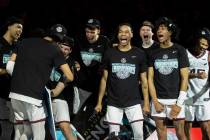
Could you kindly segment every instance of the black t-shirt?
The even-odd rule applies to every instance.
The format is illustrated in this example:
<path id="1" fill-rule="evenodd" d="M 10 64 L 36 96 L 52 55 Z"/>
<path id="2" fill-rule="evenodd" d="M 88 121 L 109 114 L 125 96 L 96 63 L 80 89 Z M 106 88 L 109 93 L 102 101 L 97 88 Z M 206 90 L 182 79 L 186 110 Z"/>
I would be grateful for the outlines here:
<path id="1" fill-rule="evenodd" d="M 189 61 L 186 52 L 185 48 L 175 43 L 172 47 L 168 48 L 159 48 L 155 50 L 151 53 L 149 66 L 154 68 L 154 83 L 156 90 L 158 99 L 177 99 L 179 94 L 180 88 L 180 69 L 182 68 L 189 67 Z"/>
<path id="2" fill-rule="evenodd" d="M 59 48 L 48 41 L 40 38 L 29 38 L 23 40 L 18 48 L 18 52 L 14 69 L 13 74 L 11 85 L 11 92 L 17 93 L 37 99 L 41 100 L 42 98 L 42 92 L 50 76 L 53 67 L 58 67 L 61 65 L 66 63 L 64 58 Z"/>
<path id="3" fill-rule="evenodd" d="M 78 60 L 81 66 L 81 70 L 79 72 L 79 79 L 78 86 L 86 90 L 94 93 L 98 93 L 98 89 L 101 77 L 101 63 L 104 53 L 107 48 L 110 48 L 110 41 L 107 37 L 100 35 L 97 41 L 93 43 L 89 43 L 86 39 L 83 39 L 79 40 L 77 45 L 79 49 L 78 51 L 80 54 L 80 59 Z"/>
<path id="4" fill-rule="evenodd" d="M 140 104 L 140 100 L 141 100 L 140 96 L 139 87 L 140 73 L 146 72 L 147 71 L 146 58 L 145 52 L 141 50 L 138 48 L 134 47 L 130 50 L 126 52 L 124 52 L 120 51 L 117 47 L 115 48 L 111 48 L 106 51 L 103 62 L 104 68 L 108 70 L 107 89 L 108 101 L 108 105 L 110 105 L 118 107 L 126 107 L 131 106 L 136 104 Z"/>
<path id="5" fill-rule="evenodd" d="M 1 38 L 0 39 L 0 68 L 2 69 L 6 69 L 6 65 L 8 61 L 9 60 L 13 50 L 15 47 L 15 45 L 10 45 L 3 37 Z M 8 97 L 10 89 L 10 84 L 11 78 L 9 74 L 3 74 L 5 75 L 0 75 L 0 98 L 8 99 Z"/>
<path id="6" fill-rule="evenodd" d="M 147 56 L 147 60 L 149 60 L 149 57 L 153 50 L 157 49 L 159 46 L 157 42 L 155 40 L 152 45 L 150 46 L 152 47 L 147 48 L 143 48 L 141 43 L 140 49 L 144 50 Z"/>
<path id="7" fill-rule="evenodd" d="M 59 82 L 64 82 L 63 75 L 64 75 L 62 71 L 61 70 L 57 68 L 58 69 L 53 68 L 52 73 L 51 71 L 50 79 L 47 84 L 47 87 L 50 89 L 54 89 L 58 83 Z M 68 100 L 66 101 L 70 100 L 71 97 L 72 99 L 73 86 L 74 82 L 69 82 L 71 83 L 68 83 L 62 92 L 56 97 L 52 97 L 52 99 L 57 99 Z M 75 73 L 75 62 L 72 57 L 68 57 L 66 60 L 66 61 L 74 75 L 74 80 L 76 80 L 75 78 L 77 77 Z"/>

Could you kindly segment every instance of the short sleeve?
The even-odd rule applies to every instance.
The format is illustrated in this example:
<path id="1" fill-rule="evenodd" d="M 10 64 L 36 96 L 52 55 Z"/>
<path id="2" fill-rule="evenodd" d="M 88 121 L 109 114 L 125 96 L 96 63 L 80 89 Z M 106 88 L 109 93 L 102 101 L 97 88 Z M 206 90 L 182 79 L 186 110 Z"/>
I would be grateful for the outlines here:
<path id="1" fill-rule="evenodd" d="M 63 56 L 61 51 L 57 48 L 56 47 L 56 51 L 53 57 L 53 63 L 54 67 L 58 68 L 59 67 L 64 64 L 66 64 L 66 62 L 64 56 Z"/>
<path id="2" fill-rule="evenodd" d="M 147 56 L 145 52 L 143 50 L 140 55 L 141 56 L 140 69 L 140 73 L 146 72 L 147 70 Z"/>
<path id="3" fill-rule="evenodd" d="M 181 46 L 179 50 L 179 67 L 182 68 L 189 67 L 189 60 L 187 54 L 187 52 L 185 48 Z"/>
<path id="4" fill-rule="evenodd" d="M 111 51 L 110 50 L 110 49 L 107 49 L 104 54 L 102 61 L 102 68 L 104 69 L 108 69 L 109 65 L 109 60 Z"/>

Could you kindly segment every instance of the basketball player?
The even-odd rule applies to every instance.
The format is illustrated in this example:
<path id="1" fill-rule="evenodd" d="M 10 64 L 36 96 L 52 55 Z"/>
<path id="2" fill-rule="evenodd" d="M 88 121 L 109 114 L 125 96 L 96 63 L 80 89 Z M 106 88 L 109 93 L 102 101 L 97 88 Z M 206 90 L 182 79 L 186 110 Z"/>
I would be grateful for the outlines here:
<path id="1" fill-rule="evenodd" d="M 139 80 L 141 80 L 141 87 L 144 97 L 144 111 L 150 112 L 149 111 L 148 88 L 146 72 L 147 71 L 146 58 L 145 52 L 136 47 L 131 46 L 131 39 L 133 36 L 131 25 L 127 23 L 119 24 L 118 31 L 118 36 L 119 43 L 117 47 L 113 47 L 107 50 L 105 54 L 103 63 L 104 65 L 103 77 L 102 77 L 99 90 L 99 94 L 97 106 L 96 105 L 95 110 L 99 113 L 102 109 L 102 100 L 105 94 L 105 90 L 107 89 L 108 102 L 106 115 L 105 119 L 109 126 L 109 130 L 110 134 L 113 133 L 117 136 L 120 131 L 120 126 L 122 123 L 123 114 L 125 113 L 131 126 L 134 133 L 134 139 L 143 140 L 143 117 L 141 105 L 140 106 L 141 101 L 139 89 Z"/>
<path id="2" fill-rule="evenodd" d="M 188 68 L 189 64 L 187 56 L 186 51 L 183 47 L 171 41 L 176 32 L 176 27 L 174 23 L 169 19 L 165 17 L 159 19 L 156 23 L 157 31 L 157 36 L 160 46 L 151 53 L 150 57 L 148 77 L 149 89 L 152 100 L 152 105 L 151 114 L 155 121 L 158 135 L 158 139 L 163 140 L 167 140 L 167 135 L 166 118 L 172 119 L 176 130 L 176 134 L 179 140 L 184 140 L 186 139 L 184 131 L 185 114 L 184 109 L 184 101 L 186 98 L 186 94 L 188 82 Z"/>
<path id="3" fill-rule="evenodd" d="M 189 85 L 188 84 L 187 98 L 188 98 L 185 103 L 186 104 L 185 109 L 186 118 L 186 123 L 185 128 L 187 139 L 190 140 L 190 129 L 191 131 L 193 121 L 196 119 L 199 123 L 202 130 L 202 139 L 205 140 L 210 139 L 210 113 L 209 106 L 210 108 L 209 85 L 209 64 L 210 60 L 209 53 L 208 49 L 210 41 L 210 33 L 209 29 L 205 28 L 203 28 L 196 34 L 196 38 L 194 38 L 194 44 L 196 45 L 187 51 L 190 64 Z"/>

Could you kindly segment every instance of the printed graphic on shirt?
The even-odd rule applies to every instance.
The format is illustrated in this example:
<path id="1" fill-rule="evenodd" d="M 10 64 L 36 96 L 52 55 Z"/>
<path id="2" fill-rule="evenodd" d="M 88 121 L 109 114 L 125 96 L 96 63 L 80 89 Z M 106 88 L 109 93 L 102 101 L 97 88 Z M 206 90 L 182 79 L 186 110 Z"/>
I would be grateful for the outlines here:
<path id="1" fill-rule="evenodd" d="M 86 66 L 89 66 L 93 60 L 100 62 L 101 62 L 102 56 L 102 54 L 101 53 L 97 53 L 89 52 L 81 51 L 81 56 L 83 61 Z"/>
<path id="2" fill-rule="evenodd" d="M 58 82 L 60 80 L 61 76 L 61 74 L 54 69 L 56 68 L 53 68 L 50 76 L 50 80 L 53 81 Z"/>
<path id="3" fill-rule="evenodd" d="M 172 59 L 168 59 L 168 55 L 166 54 L 164 54 L 162 58 L 163 59 L 156 59 L 154 65 L 155 69 L 157 69 L 160 73 L 164 75 L 168 75 L 172 73 L 174 69 L 177 69 L 178 67 L 178 60 L 176 58 Z"/>
<path id="4" fill-rule="evenodd" d="M 190 73 L 196 73 L 205 72 L 205 70 L 208 70 L 208 65 L 207 61 L 203 60 L 203 63 L 202 60 L 198 61 L 193 60 L 189 60 L 190 62 Z"/>
<path id="5" fill-rule="evenodd" d="M 134 76 L 135 72 L 136 66 L 133 64 L 126 63 L 126 59 L 124 58 L 122 58 L 121 61 L 121 63 L 112 63 L 112 73 L 115 73 L 118 78 L 121 79 L 125 79 L 129 77 L 130 77 L 131 74 L 133 74 Z"/>
<path id="6" fill-rule="evenodd" d="M 3 54 L 3 64 L 6 64 L 9 60 L 10 59 L 10 55 L 8 54 Z"/>

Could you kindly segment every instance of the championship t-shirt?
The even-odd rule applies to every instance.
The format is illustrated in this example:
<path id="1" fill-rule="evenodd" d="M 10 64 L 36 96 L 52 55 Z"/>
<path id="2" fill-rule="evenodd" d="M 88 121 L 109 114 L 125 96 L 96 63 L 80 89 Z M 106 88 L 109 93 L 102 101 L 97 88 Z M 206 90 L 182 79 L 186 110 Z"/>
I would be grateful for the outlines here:
<path id="1" fill-rule="evenodd" d="M 141 99 L 140 96 L 139 87 L 140 73 L 146 72 L 147 71 L 146 58 L 145 52 L 136 47 L 132 47 L 129 51 L 124 52 L 120 51 L 117 47 L 115 48 L 111 48 L 107 50 L 104 56 L 103 64 L 105 69 L 108 70 L 108 77 L 106 87 L 107 85 L 108 105 L 109 105 L 117 107 L 128 107 L 133 105 L 140 104 Z"/>
<path id="2" fill-rule="evenodd" d="M 180 69 L 182 68 L 189 67 L 189 62 L 185 48 L 177 44 L 175 44 L 169 48 L 164 48 L 158 47 L 160 48 L 156 49 L 151 53 L 150 58 L 149 66 L 154 68 L 154 84 L 155 86 L 158 99 L 177 99 L 179 95 L 181 81 L 180 83 Z"/>

